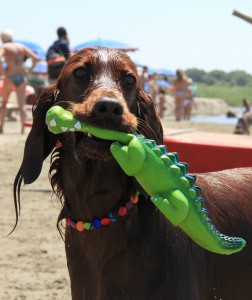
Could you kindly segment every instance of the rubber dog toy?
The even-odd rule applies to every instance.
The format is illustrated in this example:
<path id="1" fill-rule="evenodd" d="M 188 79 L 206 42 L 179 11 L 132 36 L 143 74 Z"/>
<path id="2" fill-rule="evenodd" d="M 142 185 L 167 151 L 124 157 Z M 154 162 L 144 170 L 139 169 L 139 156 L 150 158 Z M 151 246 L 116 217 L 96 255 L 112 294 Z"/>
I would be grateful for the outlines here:
<path id="1" fill-rule="evenodd" d="M 46 121 L 49 131 L 55 134 L 78 131 L 87 132 L 98 138 L 116 141 L 111 144 L 111 153 L 128 176 L 134 176 L 146 192 L 150 195 L 150 199 L 155 205 L 173 225 L 178 226 L 194 241 L 199 245 L 209 251 L 221 254 L 230 254 L 241 251 L 247 242 L 241 238 L 235 237 L 229 237 L 216 230 L 208 216 L 207 210 L 203 206 L 204 201 L 200 196 L 200 188 L 194 185 L 197 176 L 188 175 L 188 164 L 178 162 L 178 157 L 177 153 L 169 153 L 164 145 L 157 146 L 155 141 L 146 139 L 143 135 L 131 134 L 98 128 L 81 122 L 74 118 L 71 112 L 65 110 L 59 106 L 54 106 L 47 112 Z"/>

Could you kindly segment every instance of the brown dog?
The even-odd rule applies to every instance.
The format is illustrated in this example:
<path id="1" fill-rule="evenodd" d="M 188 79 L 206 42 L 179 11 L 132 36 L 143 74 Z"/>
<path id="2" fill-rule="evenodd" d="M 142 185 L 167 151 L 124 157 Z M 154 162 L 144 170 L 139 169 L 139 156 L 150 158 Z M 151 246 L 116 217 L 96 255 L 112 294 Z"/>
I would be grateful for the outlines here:
<path id="1" fill-rule="evenodd" d="M 45 89 L 35 105 L 33 125 L 26 142 L 23 161 L 14 183 L 17 220 L 19 212 L 19 194 L 21 183 L 30 184 L 38 178 L 45 158 L 52 152 L 52 161 L 50 169 L 51 184 L 63 207 L 59 221 L 67 216 L 67 225 L 65 231 L 65 244 L 68 267 L 71 281 L 72 300 L 94 299 L 135 299 L 208 300 L 212 299 L 245 300 L 251 299 L 252 287 L 252 169 L 237 169 L 198 175 L 197 185 L 201 187 L 206 207 L 209 211 L 209 216 L 219 231 L 232 236 L 240 236 L 247 240 L 247 246 L 242 252 L 228 256 L 214 254 L 202 249 L 177 228 L 173 227 L 154 206 L 133 178 L 124 173 L 110 154 L 110 142 L 101 140 L 87 134 L 69 132 L 64 134 L 55 135 L 49 132 L 45 124 L 45 117 L 49 108 L 56 104 L 71 110 L 79 120 L 99 127 L 129 132 L 136 131 L 162 144 L 162 128 L 151 99 L 142 89 L 135 65 L 125 53 L 119 51 L 102 48 L 88 48 L 78 52 L 69 60 L 56 84 Z M 125 216 L 118 217 L 114 212 L 128 204 L 130 198 L 137 200 L 136 191 L 140 190 L 139 200 Z M 79 225 L 72 221 L 83 220 L 87 226 L 84 231 L 78 231 L 75 227 Z M 91 221 L 94 229 L 88 231 Z"/>

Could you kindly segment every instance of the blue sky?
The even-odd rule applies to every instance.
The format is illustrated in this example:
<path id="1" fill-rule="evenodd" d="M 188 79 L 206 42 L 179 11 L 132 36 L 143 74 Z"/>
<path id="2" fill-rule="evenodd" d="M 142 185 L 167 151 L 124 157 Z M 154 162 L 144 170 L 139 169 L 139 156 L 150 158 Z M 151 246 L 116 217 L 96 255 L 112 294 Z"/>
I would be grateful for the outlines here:
<path id="1" fill-rule="evenodd" d="M 232 15 L 234 9 L 252 16 L 252 1 L 244 0 L 182 0 L 178 1 L 162 0 L 129 0 L 125 1 L 115 0 L 59 0 L 46 0 L 42 1 L 28 0 L 1 0 L 1 6 L 0 30 L 7 28 L 12 29 L 16 39 L 22 39 L 35 42 L 47 49 L 51 42 L 55 40 L 57 27 L 62 26 L 67 27 L 72 47 L 83 42 L 99 38 L 115 40 L 138 47 L 140 50 L 130 55 L 136 61 L 152 68 L 165 68 L 173 70 L 180 68 L 185 69 L 194 67 L 208 71 L 216 69 L 227 71 L 242 70 L 252 74 L 252 25 Z"/>

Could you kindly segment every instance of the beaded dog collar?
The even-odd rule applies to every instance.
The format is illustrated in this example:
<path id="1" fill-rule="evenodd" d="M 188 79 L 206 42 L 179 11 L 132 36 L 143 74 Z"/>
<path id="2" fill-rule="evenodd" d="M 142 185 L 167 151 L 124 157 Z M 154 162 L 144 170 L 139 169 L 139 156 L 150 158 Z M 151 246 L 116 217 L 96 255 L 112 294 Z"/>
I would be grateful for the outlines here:
<path id="1" fill-rule="evenodd" d="M 110 212 L 108 217 L 106 217 L 99 219 L 100 218 L 95 218 L 90 222 L 85 222 L 81 220 L 75 221 L 77 220 L 74 220 L 69 217 L 66 218 L 66 226 L 74 228 L 81 232 L 82 231 L 87 230 L 89 231 L 93 229 L 100 229 L 101 227 L 109 225 L 112 222 L 116 222 L 118 218 L 126 216 L 129 210 L 130 211 L 131 210 L 134 204 L 138 203 L 138 197 L 139 193 L 138 193 L 134 196 L 130 196 L 130 200 L 126 202 L 124 206 L 122 206 L 118 209 L 112 212 Z"/>

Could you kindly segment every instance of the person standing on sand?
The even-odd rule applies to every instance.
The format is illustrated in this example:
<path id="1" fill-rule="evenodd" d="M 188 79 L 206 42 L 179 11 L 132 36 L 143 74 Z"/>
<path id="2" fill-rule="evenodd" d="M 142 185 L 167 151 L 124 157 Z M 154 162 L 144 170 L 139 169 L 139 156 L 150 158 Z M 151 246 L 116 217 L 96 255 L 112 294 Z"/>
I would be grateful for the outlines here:
<path id="1" fill-rule="evenodd" d="M 180 121 L 183 115 L 184 101 L 187 100 L 192 100 L 192 93 L 190 88 L 189 88 L 192 82 L 192 80 L 186 76 L 186 75 L 183 70 L 179 69 L 176 72 L 176 78 L 173 83 L 174 90 L 175 106 L 175 117 L 176 121 Z"/>
<path id="2" fill-rule="evenodd" d="M 159 97 L 158 110 L 158 116 L 162 119 L 164 116 L 164 112 L 166 111 L 168 107 L 165 94 L 165 90 L 161 88 L 160 88 L 159 92 L 159 96 L 158 99 Z"/>
<path id="3" fill-rule="evenodd" d="M 15 89 L 17 94 L 17 99 L 19 108 L 21 125 L 21 133 L 24 134 L 24 125 L 26 117 L 25 99 L 25 89 L 27 85 L 27 75 L 31 73 L 39 59 L 35 54 L 22 44 L 16 43 L 13 42 L 13 34 L 11 30 L 5 29 L 7 30 L 2 31 L 0 36 L 3 44 L 0 48 L 0 75 L 4 80 L 2 92 L 2 104 L 0 114 L 0 133 L 3 133 L 3 129 L 6 115 L 6 108 L 9 96 L 11 92 Z M 32 58 L 32 65 L 30 69 L 26 71 L 23 66 L 24 62 L 26 58 Z M 2 57 L 4 58 L 6 65 L 5 70 L 1 62 Z"/>
<path id="4" fill-rule="evenodd" d="M 148 72 L 148 68 L 147 66 L 143 66 L 142 72 L 140 76 L 140 79 L 143 90 L 147 93 L 151 92 L 150 91 L 149 78 Z"/>
<path id="5" fill-rule="evenodd" d="M 150 94 L 152 99 L 155 104 L 157 104 L 157 99 L 156 99 L 159 93 L 159 87 L 157 83 L 157 74 L 155 71 L 153 74 L 149 75 L 149 80 Z"/>
<path id="6" fill-rule="evenodd" d="M 250 104 L 248 100 L 247 99 L 243 99 L 243 105 L 244 109 L 243 114 L 248 113 L 246 112 L 250 112 Z"/>
<path id="7" fill-rule="evenodd" d="M 191 116 L 192 109 L 194 105 L 196 108 L 196 106 L 194 102 L 192 94 L 191 96 L 184 100 L 183 105 L 183 119 L 186 120 L 190 120 Z"/>

